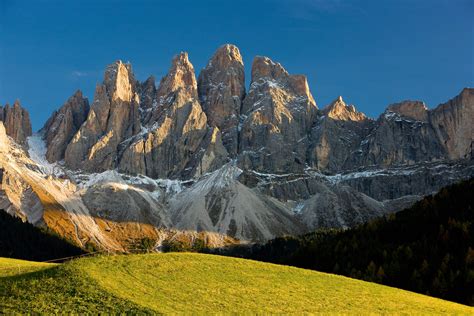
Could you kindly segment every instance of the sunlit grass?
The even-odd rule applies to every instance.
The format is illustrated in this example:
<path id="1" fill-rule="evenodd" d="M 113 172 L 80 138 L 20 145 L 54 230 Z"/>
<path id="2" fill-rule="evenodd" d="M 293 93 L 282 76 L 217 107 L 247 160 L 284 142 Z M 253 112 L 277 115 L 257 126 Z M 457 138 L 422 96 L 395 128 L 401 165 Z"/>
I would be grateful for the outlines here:
<path id="1" fill-rule="evenodd" d="M 56 266 L 46 266 L 36 272 L 0 278 L 0 300 L 4 311 L 70 312 L 99 311 L 117 312 L 122 311 L 150 311 L 166 313 L 181 312 L 221 312 L 306 313 L 324 312 L 369 313 L 403 313 L 407 314 L 448 313 L 468 314 L 474 311 L 469 307 L 397 289 L 344 277 L 296 268 L 240 259 L 200 254 L 178 253 L 161 254 L 129 255 L 87 258 Z M 5 260 L 0 260 L 0 266 L 9 265 Z"/>

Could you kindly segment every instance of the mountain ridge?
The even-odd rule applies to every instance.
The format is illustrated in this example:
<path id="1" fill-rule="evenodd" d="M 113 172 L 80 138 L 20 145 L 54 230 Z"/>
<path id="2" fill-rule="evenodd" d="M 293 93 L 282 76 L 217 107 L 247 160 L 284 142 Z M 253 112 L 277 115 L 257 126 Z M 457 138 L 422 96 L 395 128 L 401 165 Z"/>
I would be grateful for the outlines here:
<path id="1" fill-rule="evenodd" d="M 5 148 L 0 154 L 5 181 L 17 184 L 5 189 L 0 201 L 8 212 L 39 225 L 51 225 L 83 247 L 88 241 L 107 249 L 126 249 L 133 238 L 152 238 L 158 245 L 174 229 L 207 234 L 212 245 L 219 245 L 237 238 L 244 242 L 262 241 L 288 233 L 294 234 L 321 227 L 348 227 L 402 208 L 445 185 L 470 177 L 474 174 L 472 155 L 474 106 L 474 89 L 465 88 L 458 96 L 430 111 L 422 102 L 405 101 L 391 105 L 375 120 L 367 117 L 340 97 L 322 109 L 318 108 L 305 76 L 289 74 L 282 65 L 262 56 L 254 57 L 250 85 L 246 91 L 244 68 L 240 52 L 236 46 L 227 44 L 218 48 L 197 78 L 187 53 L 183 52 L 173 58 L 168 72 L 156 87 L 153 76 L 141 83 L 135 78 L 131 64 L 117 61 L 106 67 L 103 83 L 98 83 L 92 104 L 78 91 L 59 109 L 55 111 L 38 134 L 30 136 L 28 113 L 17 104 L 15 120 L 5 120 L 6 126 L 11 122 L 24 129 L 18 135 L 8 128 L 0 137 Z M 218 182 L 227 179 L 224 186 L 203 186 L 209 177 Z M 181 189 L 169 191 L 164 183 L 174 183 Z M 231 180 L 226 176 L 231 169 L 241 171 Z M 99 183 L 81 181 L 95 177 L 105 179 Z"/>

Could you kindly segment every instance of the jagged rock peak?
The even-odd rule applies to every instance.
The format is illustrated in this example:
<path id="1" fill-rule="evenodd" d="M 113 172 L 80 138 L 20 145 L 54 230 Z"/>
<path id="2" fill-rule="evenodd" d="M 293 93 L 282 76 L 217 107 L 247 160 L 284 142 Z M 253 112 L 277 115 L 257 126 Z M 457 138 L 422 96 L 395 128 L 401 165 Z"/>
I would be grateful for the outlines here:
<path id="1" fill-rule="evenodd" d="M 254 82 L 261 78 L 271 78 L 276 80 L 282 77 L 288 77 L 289 75 L 287 71 L 283 67 L 280 63 L 273 62 L 270 58 L 263 56 L 256 56 L 253 61 L 251 74 L 252 76 L 252 82 Z"/>
<path id="2" fill-rule="evenodd" d="M 259 87 L 259 86 L 267 84 L 271 88 L 283 88 L 292 90 L 292 93 L 308 98 L 309 102 L 316 106 L 316 103 L 310 91 L 306 76 L 297 74 L 295 75 L 290 75 L 280 63 L 276 63 L 267 57 L 261 56 L 255 56 L 252 66 L 252 77 L 250 89 Z"/>
<path id="3" fill-rule="evenodd" d="M 40 131 L 43 135 L 47 147 L 46 158 L 51 162 L 58 161 L 64 158 L 65 151 L 69 143 L 86 119 L 89 112 L 89 104 L 88 99 L 84 97 L 81 90 L 77 90 L 66 102 L 60 109 L 54 112 Z"/>
<path id="4" fill-rule="evenodd" d="M 19 100 L 16 99 L 12 108 L 8 103 L 3 107 L 0 106 L 0 121 L 4 121 L 3 122 L 7 135 L 13 138 L 14 141 L 19 144 L 25 146 L 27 145 L 27 137 L 32 135 L 32 130 L 30 118 L 29 114 L 27 110 L 21 107 Z"/>
<path id="5" fill-rule="evenodd" d="M 179 89 L 184 89 L 190 92 L 193 96 L 196 95 L 197 97 L 197 83 L 193 66 L 189 60 L 187 52 L 182 52 L 173 58 L 171 67 L 167 75 L 163 77 L 160 83 L 157 93 L 158 97 L 163 97 L 169 94 L 174 92 Z"/>
<path id="6" fill-rule="evenodd" d="M 353 105 L 347 105 L 341 96 L 340 96 L 326 107 L 323 109 L 323 113 L 328 117 L 335 120 L 350 121 L 362 121 L 367 119 L 366 115 L 362 113 L 357 111 Z"/>
<path id="7" fill-rule="evenodd" d="M 119 99 L 123 101 L 130 101 L 133 97 L 133 90 L 135 83 L 135 79 L 133 74 L 132 67 L 130 63 L 124 63 L 120 60 L 119 60 L 107 66 L 104 75 L 104 84 L 109 95 L 109 100 L 114 100 Z"/>
<path id="8" fill-rule="evenodd" d="M 207 65 L 201 72 L 198 79 L 198 91 L 199 97 L 202 107 L 208 118 L 209 125 L 217 127 L 222 131 L 224 146 L 233 157 L 237 152 L 238 138 L 238 128 L 241 104 L 245 94 L 245 77 L 244 68 L 241 55 L 237 47 L 233 45 L 227 44 L 218 48 L 209 61 Z"/>
<path id="9" fill-rule="evenodd" d="M 408 100 L 393 104 L 388 106 L 386 112 L 391 112 L 396 113 L 407 118 L 416 120 L 421 121 L 427 121 L 428 117 L 428 109 L 423 101 L 412 101 Z"/>
<path id="10" fill-rule="evenodd" d="M 236 62 L 243 65 L 243 61 L 239 49 L 235 45 L 231 44 L 224 44 L 216 50 L 213 56 L 209 61 L 206 68 L 216 67 L 221 68 L 227 66 L 225 65 L 230 65 Z"/>

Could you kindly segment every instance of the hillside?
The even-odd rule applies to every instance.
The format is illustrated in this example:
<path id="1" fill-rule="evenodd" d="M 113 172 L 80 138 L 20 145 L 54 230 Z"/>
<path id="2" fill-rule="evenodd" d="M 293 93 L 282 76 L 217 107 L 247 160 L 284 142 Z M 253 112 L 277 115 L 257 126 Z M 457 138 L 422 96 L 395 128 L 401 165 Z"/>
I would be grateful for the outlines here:
<path id="1" fill-rule="evenodd" d="M 0 311 L 5 313 L 18 312 L 66 313 L 73 312 L 135 312 L 191 313 L 222 312 L 253 313 L 257 311 L 268 313 L 314 313 L 319 312 L 382 313 L 467 313 L 472 312 L 472 308 L 397 289 L 329 274 L 241 259 L 199 254 L 178 253 L 172 254 L 128 255 L 86 258 L 59 265 L 48 265 L 9 259 L 0 259 Z"/>
<path id="2" fill-rule="evenodd" d="M 22 222 L 21 219 L 11 216 L 2 210 L 0 210 L 0 257 L 6 257 L 30 260 L 44 261 L 71 256 L 76 256 L 85 252 L 67 241 L 53 233 L 45 229 L 38 228 L 27 222 Z"/>
<path id="3" fill-rule="evenodd" d="M 275 239 L 263 245 L 234 247 L 221 252 L 229 255 L 335 273 L 355 278 L 376 282 L 470 305 L 474 305 L 474 195 L 474 178 L 445 188 L 435 195 L 426 197 L 410 208 L 348 230 L 332 230 L 318 231 L 299 237 L 285 237 Z"/>

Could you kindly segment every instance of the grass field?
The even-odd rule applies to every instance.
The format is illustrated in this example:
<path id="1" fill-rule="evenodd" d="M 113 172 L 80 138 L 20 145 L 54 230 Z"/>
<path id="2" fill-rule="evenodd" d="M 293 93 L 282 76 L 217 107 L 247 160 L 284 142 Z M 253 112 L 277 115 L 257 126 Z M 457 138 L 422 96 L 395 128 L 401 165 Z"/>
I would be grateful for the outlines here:
<path id="1" fill-rule="evenodd" d="M 58 265 L 37 263 L 11 259 L 0 258 L 0 312 L 40 312 L 44 313 L 89 312 L 141 312 L 162 313 L 189 312 L 207 313 L 211 312 L 312 313 L 340 313 L 455 314 L 474 314 L 473 308 L 393 288 L 339 276 L 301 269 L 233 258 L 200 254 L 180 253 L 125 255 L 85 258 Z"/>

